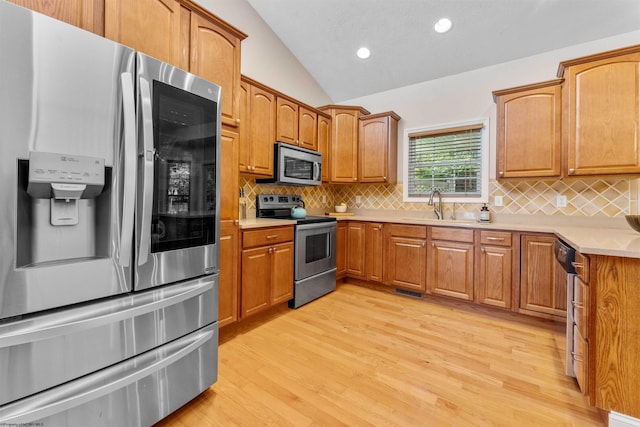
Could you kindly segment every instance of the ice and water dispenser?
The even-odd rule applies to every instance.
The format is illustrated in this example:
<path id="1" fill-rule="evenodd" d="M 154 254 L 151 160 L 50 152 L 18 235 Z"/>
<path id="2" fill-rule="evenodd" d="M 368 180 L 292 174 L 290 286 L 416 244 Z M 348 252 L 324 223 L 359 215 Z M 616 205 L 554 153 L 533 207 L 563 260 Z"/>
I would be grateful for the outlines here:
<path id="1" fill-rule="evenodd" d="M 74 260 L 109 256 L 109 236 L 111 211 L 110 182 L 111 168 L 106 167 L 104 158 L 31 151 L 28 160 L 18 160 L 19 178 L 18 186 L 17 247 L 17 263 L 19 267 L 27 267 L 49 262 L 68 262 Z"/>

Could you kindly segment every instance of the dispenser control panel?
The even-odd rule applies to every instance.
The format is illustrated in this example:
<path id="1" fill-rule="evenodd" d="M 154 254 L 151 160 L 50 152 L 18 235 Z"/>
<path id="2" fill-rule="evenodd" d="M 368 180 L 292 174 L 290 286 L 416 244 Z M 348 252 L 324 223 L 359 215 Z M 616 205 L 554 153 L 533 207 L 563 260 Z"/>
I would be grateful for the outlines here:
<path id="1" fill-rule="evenodd" d="M 101 193 L 104 185 L 105 175 L 104 158 L 31 151 L 29 161 L 28 193 L 33 197 L 40 198 L 50 198 L 52 193 L 52 184 L 80 184 L 86 186 L 80 198 L 93 198 Z"/>

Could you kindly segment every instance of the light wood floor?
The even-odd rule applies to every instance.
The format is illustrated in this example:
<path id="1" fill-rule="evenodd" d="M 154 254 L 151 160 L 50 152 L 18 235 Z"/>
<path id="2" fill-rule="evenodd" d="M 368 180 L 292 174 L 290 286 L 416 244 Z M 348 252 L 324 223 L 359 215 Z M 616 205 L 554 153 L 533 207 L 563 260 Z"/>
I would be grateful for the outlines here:
<path id="1" fill-rule="evenodd" d="M 215 385 L 158 425 L 163 427 L 240 426 L 582 426 L 604 426 L 599 412 L 588 405 L 572 379 L 563 376 L 561 359 L 554 345 L 554 327 L 550 322 L 460 303 L 422 301 L 344 283 L 331 294 L 295 310 L 283 307 L 255 320 L 249 319 L 238 326 L 222 329 L 219 352 L 219 379 Z"/>

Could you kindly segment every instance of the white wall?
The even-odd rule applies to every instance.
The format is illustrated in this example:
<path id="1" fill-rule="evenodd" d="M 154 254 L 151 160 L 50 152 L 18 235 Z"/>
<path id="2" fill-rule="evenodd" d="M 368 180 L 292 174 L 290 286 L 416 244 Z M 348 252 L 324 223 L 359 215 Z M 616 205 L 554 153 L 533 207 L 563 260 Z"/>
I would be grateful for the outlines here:
<path id="1" fill-rule="evenodd" d="M 402 182 L 402 164 L 405 130 L 410 129 L 466 121 L 485 117 L 489 117 L 490 137 L 490 176 L 495 179 L 495 134 L 496 108 L 491 91 L 555 79 L 559 62 L 587 55 L 637 44 L 640 44 L 640 30 L 621 35 L 573 46 L 518 60 L 500 64 L 384 92 L 341 102 L 344 105 L 360 105 L 373 113 L 394 110 L 402 119 L 399 123 L 398 179 Z"/>
<path id="2" fill-rule="evenodd" d="M 242 42 L 241 51 L 241 72 L 245 75 L 311 106 L 316 107 L 333 103 L 331 99 L 267 25 L 246 0 L 197 0 L 196 2 L 217 16 L 249 36 Z"/>

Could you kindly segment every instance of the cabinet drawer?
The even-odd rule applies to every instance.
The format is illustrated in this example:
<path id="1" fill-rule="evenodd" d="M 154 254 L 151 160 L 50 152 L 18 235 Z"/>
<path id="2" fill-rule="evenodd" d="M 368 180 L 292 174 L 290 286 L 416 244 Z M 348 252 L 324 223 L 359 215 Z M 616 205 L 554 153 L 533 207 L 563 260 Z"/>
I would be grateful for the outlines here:
<path id="1" fill-rule="evenodd" d="M 481 244 L 486 245 L 508 246 L 512 246 L 512 236 L 510 232 L 498 231 L 481 231 L 480 236 Z"/>
<path id="2" fill-rule="evenodd" d="M 574 333 L 572 357 L 574 361 L 574 371 L 579 387 L 583 394 L 587 394 L 588 362 L 587 356 L 588 352 L 588 343 L 582 336 L 576 326 L 574 326 Z"/>
<path id="3" fill-rule="evenodd" d="M 444 227 L 432 227 L 431 236 L 432 240 L 442 240 L 464 242 L 473 243 L 474 240 L 473 235 L 473 230 L 469 229 L 464 229 Z"/>
<path id="4" fill-rule="evenodd" d="M 576 251 L 575 257 L 575 261 L 573 263 L 574 268 L 575 268 L 579 278 L 583 280 L 585 283 L 589 283 L 589 258 Z"/>
<path id="5" fill-rule="evenodd" d="M 284 226 L 282 227 L 244 231 L 242 232 L 242 247 L 246 248 L 269 245 L 289 241 L 293 241 L 294 231 L 294 226 Z"/>
<path id="6" fill-rule="evenodd" d="M 574 312 L 574 320 L 577 327 L 583 337 L 588 337 L 589 307 L 589 286 L 585 284 L 581 279 L 577 279 L 574 294 L 574 300 L 573 304 Z"/>
<path id="7" fill-rule="evenodd" d="M 387 234 L 393 236 L 401 237 L 422 238 L 426 239 L 427 233 L 426 226 L 413 225 L 393 224 L 386 224 Z"/>

